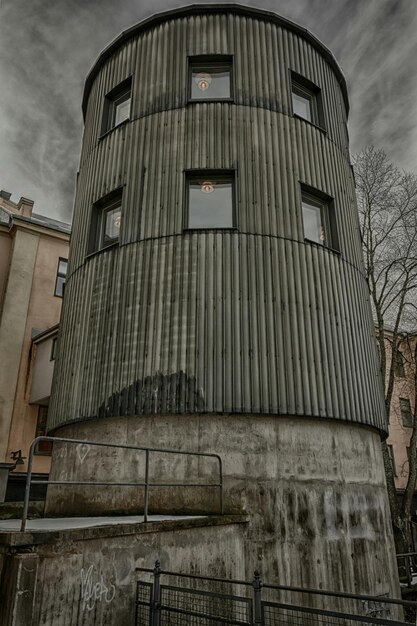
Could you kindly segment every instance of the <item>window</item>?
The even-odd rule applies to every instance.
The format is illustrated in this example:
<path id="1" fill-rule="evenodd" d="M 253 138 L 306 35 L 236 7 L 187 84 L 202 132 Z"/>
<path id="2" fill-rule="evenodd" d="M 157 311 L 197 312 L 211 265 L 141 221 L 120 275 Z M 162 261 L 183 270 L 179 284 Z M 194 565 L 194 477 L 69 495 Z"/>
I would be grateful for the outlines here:
<path id="1" fill-rule="evenodd" d="M 209 57 L 203 56 L 190 58 L 189 65 L 189 100 L 231 100 L 233 96 L 232 91 L 232 58 L 229 56 L 219 56 Z"/>
<path id="2" fill-rule="evenodd" d="M 48 413 L 48 406 L 39 406 L 35 437 L 44 436 L 46 435 L 46 429 Z M 35 451 L 35 454 L 42 455 L 50 455 L 52 450 L 52 442 L 48 441 L 42 441 L 37 444 Z"/>
<path id="3" fill-rule="evenodd" d="M 321 90 L 313 83 L 304 77 L 291 71 L 291 81 L 292 101 L 293 115 L 301 118 L 324 129 L 324 118 L 321 94 Z"/>
<path id="4" fill-rule="evenodd" d="M 185 228 L 194 229 L 221 228 L 235 228 L 234 205 L 234 174 L 232 173 L 209 171 L 211 170 L 202 170 L 201 172 L 188 174 L 186 178 L 186 191 L 187 195 Z"/>
<path id="5" fill-rule="evenodd" d="M 305 239 L 335 250 L 339 250 L 339 246 L 336 225 L 333 202 L 332 198 L 324 194 L 305 185 L 301 185 L 301 192 L 302 215 L 304 234 Z"/>
<path id="6" fill-rule="evenodd" d="M 393 449 L 393 446 L 388 444 L 387 446 L 389 455 L 390 457 L 393 470 L 394 477 L 397 477 L 397 473 L 396 469 L 395 460 Z"/>
<path id="7" fill-rule="evenodd" d="M 397 377 L 405 378 L 404 360 L 404 357 L 400 350 L 397 349 L 395 363 L 395 373 Z"/>
<path id="8" fill-rule="evenodd" d="M 57 349 L 57 337 L 54 337 L 52 340 L 51 350 L 50 361 L 54 361 L 56 359 Z"/>
<path id="9" fill-rule="evenodd" d="M 130 118 L 131 98 L 131 77 L 117 86 L 105 96 L 101 134 L 102 135 Z"/>
<path id="10" fill-rule="evenodd" d="M 60 258 L 58 263 L 56 280 L 55 285 L 54 295 L 59 297 L 63 297 L 68 262 L 67 259 Z"/>
<path id="11" fill-rule="evenodd" d="M 112 192 L 94 204 L 92 210 L 88 251 L 90 253 L 97 251 L 117 243 L 118 244 L 122 219 L 122 191 L 119 189 Z"/>
<path id="12" fill-rule="evenodd" d="M 413 422 L 411 410 L 410 401 L 409 399 L 401 398 L 400 399 L 400 408 L 402 420 L 402 423 L 404 427 L 412 427 L 412 422 Z"/>

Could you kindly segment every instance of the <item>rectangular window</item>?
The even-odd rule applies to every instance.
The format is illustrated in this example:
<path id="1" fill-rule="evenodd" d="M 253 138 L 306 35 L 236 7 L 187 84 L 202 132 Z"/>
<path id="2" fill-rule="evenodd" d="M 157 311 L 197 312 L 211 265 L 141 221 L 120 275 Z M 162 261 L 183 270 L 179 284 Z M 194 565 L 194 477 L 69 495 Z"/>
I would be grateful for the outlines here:
<path id="1" fill-rule="evenodd" d="M 397 377 L 405 378 L 404 360 L 404 357 L 402 353 L 397 349 L 396 355 L 395 366 L 395 373 Z"/>
<path id="2" fill-rule="evenodd" d="M 118 189 L 104 197 L 93 205 L 89 239 L 88 254 L 118 243 L 122 219 L 122 190 Z"/>
<path id="3" fill-rule="evenodd" d="M 304 77 L 291 71 L 291 80 L 292 102 L 293 115 L 299 117 L 324 129 L 324 116 L 321 95 L 321 91 L 316 85 Z"/>
<path id="4" fill-rule="evenodd" d="M 410 400 L 405 398 L 400 398 L 400 408 L 403 426 L 406 427 L 411 428 L 413 424 L 412 414 L 411 409 Z"/>
<path id="5" fill-rule="evenodd" d="M 130 118 L 131 100 L 131 77 L 130 77 L 118 85 L 105 96 L 104 103 L 103 116 L 101 134 L 102 135 Z"/>
<path id="6" fill-rule="evenodd" d="M 231 100 L 233 96 L 232 83 L 232 58 L 229 56 L 218 55 L 209 57 L 205 56 L 193 57 L 189 59 L 189 100 Z"/>
<path id="7" fill-rule="evenodd" d="M 226 229 L 235 227 L 234 192 L 234 173 L 219 172 L 207 170 L 203 170 L 199 173 L 191 173 L 186 176 L 186 191 L 187 197 L 185 226 L 189 229 Z"/>
<path id="8" fill-rule="evenodd" d="M 58 263 L 56 279 L 55 286 L 54 295 L 59 297 L 63 297 L 64 290 L 64 286 L 66 277 L 68 263 L 67 259 L 60 258 Z"/>
<path id="9" fill-rule="evenodd" d="M 339 246 L 334 209 L 333 199 L 321 192 L 305 185 L 301 185 L 301 192 L 302 218 L 305 239 L 334 250 L 339 250 Z"/>
<path id="10" fill-rule="evenodd" d="M 57 337 L 54 337 L 52 340 L 51 350 L 50 361 L 54 361 L 56 359 L 57 349 Z"/>
<path id="11" fill-rule="evenodd" d="M 46 428 L 48 413 L 48 406 L 39 406 L 38 411 L 38 417 L 37 421 L 35 437 L 44 436 L 46 435 Z M 42 441 L 37 444 L 35 451 L 35 454 L 40 455 L 50 455 L 52 450 L 52 442 L 46 441 Z"/>

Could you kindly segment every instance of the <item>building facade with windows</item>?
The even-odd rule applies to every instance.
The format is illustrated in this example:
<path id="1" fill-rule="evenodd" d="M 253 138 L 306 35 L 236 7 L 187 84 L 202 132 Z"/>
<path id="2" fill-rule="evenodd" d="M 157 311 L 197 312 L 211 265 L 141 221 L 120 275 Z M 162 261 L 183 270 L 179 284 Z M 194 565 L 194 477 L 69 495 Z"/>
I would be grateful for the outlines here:
<path id="1" fill-rule="evenodd" d="M 19 455 L 27 458 L 30 444 L 36 435 L 45 433 L 46 417 L 52 380 L 51 371 L 54 362 L 51 353 L 53 339 L 57 334 L 57 326 L 59 322 L 68 255 L 70 225 L 33 213 L 33 201 L 23 198 L 17 203 L 13 202 L 9 193 L 0 191 L 0 421 L 0 463 L 4 465 L 13 462 Z M 42 475 L 49 471 L 50 460 L 49 451 L 39 450 L 34 463 L 34 471 Z M 8 477 L 13 481 L 18 473 L 23 480 L 27 465 L 25 458 Z M 41 343 L 47 344 L 46 368 L 39 365 L 38 358 Z M 35 365 L 37 381 L 35 388 L 31 387 Z"/>
<path id="2" fill-rule="evenodd" d="M 395 375 L 391 410 L 389 418 L 389 436 L 387 440 L 393 465 L 396 488 L 400 493 L 404 491 L 407 483 L 409 471 L 408 454 L 413 425 L 417 389 L 416 364 L 416 355 L 417 333 L 403 333 L 400 337 L 399 349 L 395 366 Z M 392 344 L 392 331 L 385 330 L 385 341 L 388 363 L 391 364 Z M 412 508 L 412 515 L 417 517 L 417 497 Z"/>
<path id="3" fill-rule="evenodd" d="M 123 33 L 102 53 L 87 78 L 83 104 L 85 128 L 75 206 L 72 243 L 48 427 L 56 435 L 137 445 L 217 453 L 223 458 L 226 513 L 248 514 L 247 572 L 261 568 L 265 578 L 293 584 L 390 595 L 398 593 L 395 558 L 380 441 L 387 428 L 367 287 L 364 277 L 347 130 L 348 100 L 345 80 L 331 52 L 304 29 L 270 12 L 224 4 L 191 6 L 155 16 Z M 52 477 L 138 480 L 144 461 L 127 453 L 108 455 L 89 445 L 78 451 L 60 447 L 53 457 Z M 140 490 L 72 487 L 71 494 L 59 488 L 48 491 L 48 514 L 136 512 L 142 507 Z M 217 510 L 213 494 L 185 502 L 174 488 L 153 497 L 150 508 L 156 512 Z M 168 461 L 153 469 L 160 480 L 199 478 L 203 466 L 175 465 Z M 164 557 L 174 559 L 175 546 Z"/>

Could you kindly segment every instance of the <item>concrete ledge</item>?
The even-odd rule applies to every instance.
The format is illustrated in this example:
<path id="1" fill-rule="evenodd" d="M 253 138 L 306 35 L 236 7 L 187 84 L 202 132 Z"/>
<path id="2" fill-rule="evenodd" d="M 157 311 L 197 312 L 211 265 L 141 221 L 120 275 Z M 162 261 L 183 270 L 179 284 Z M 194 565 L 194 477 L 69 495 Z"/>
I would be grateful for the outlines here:
<path id="1" fill-rule="evenodd" d="M 23 532 L 8 529 L 2 530 L 0 521 L 0 546 L 11 547 L 21 547 L 33 545 L 52 544 L 56 545 L 70 541 L 85 541 L 123 536 L 163 532 L 180 529 L 217 526 L 247 523 L 249 518 L 245 515 L 226 515 L 222 516 L 179 517 L 175 518 L 167 516 L 152 518 L 146 523 L 142 521 L 134 521 L 122 517 L 118 518 L 110 518 L 108 523 L 101 525 L 93 525 L 96 518 L 92 518 L 92 525 L 84 527 L 71 527 L 71 518 L 68 518 L 68 527 L 60 530 L 35 530 L 31 529 Z M 59 518 L 60 524 L 65 523 L 65 519 Z M 83 519 L 88 523 L 88 518 Z"/>

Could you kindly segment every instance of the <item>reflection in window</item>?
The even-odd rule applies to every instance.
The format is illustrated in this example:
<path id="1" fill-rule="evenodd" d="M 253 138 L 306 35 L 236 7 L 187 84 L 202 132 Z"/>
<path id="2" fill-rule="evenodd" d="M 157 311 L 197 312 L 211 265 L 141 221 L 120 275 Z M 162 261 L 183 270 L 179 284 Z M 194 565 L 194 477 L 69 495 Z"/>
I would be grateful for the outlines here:
<path id="1" fill-rule="evenodd" d="M 119 242 L 120 233 L 122 222 L 122 194 L 121 190 L 116 190 L 93 205 L 92 210 L 89 239 L 88 250 L 89 254 Z"/>
<path id="2" fill-rule="evenodd" d="M 309 188 L 305 189 L 306 186 L 302 185 L 302 215 L 304 234 L 305 239 L 334 250 L 338 250 L 339 246 L 333 202 L 331 198 L 318 191 L 315 192 Z"/>
<path id="3" fill-rule="evenodd" d="M 189 96 L 191 100 L 215 100 L 230 99 L 232 96 L 232 88 L 231 81 L 232 67 L 231 60 L 220 56 L 217 61 L 212 56 L 211 60 L 202 60 L 201 57 L 197 57 L 190 61 L 190 94 Z"/>
<path id="4" fill-rule="evenodd" d="M 291 82 L 292 102 L 293 114 L 306 120 L 324 129 L 324 118 L 321 94 L 321 90 L 313 83 L 304 77 L 291 71 Z"/>
<path id="5" fill-rule="evenodd" d="M 105 96 L 104 103 L 103 115 L 101 133 L 102 135 L 123 122 L 129 119 L 130 115 L 131 101 L 131 77 L 113 89 Z"/>
<path id="6" fill-rule="evenodd" d="M 212 174 L 203 171 L 200 175 L 193 175 L 188 178 L 187 183 L 188 193 L 187 228 L 197 229 L 210 228 L 234 228 L 234 200 L 233 177 L 229 175 L 220 175 Z"/>

